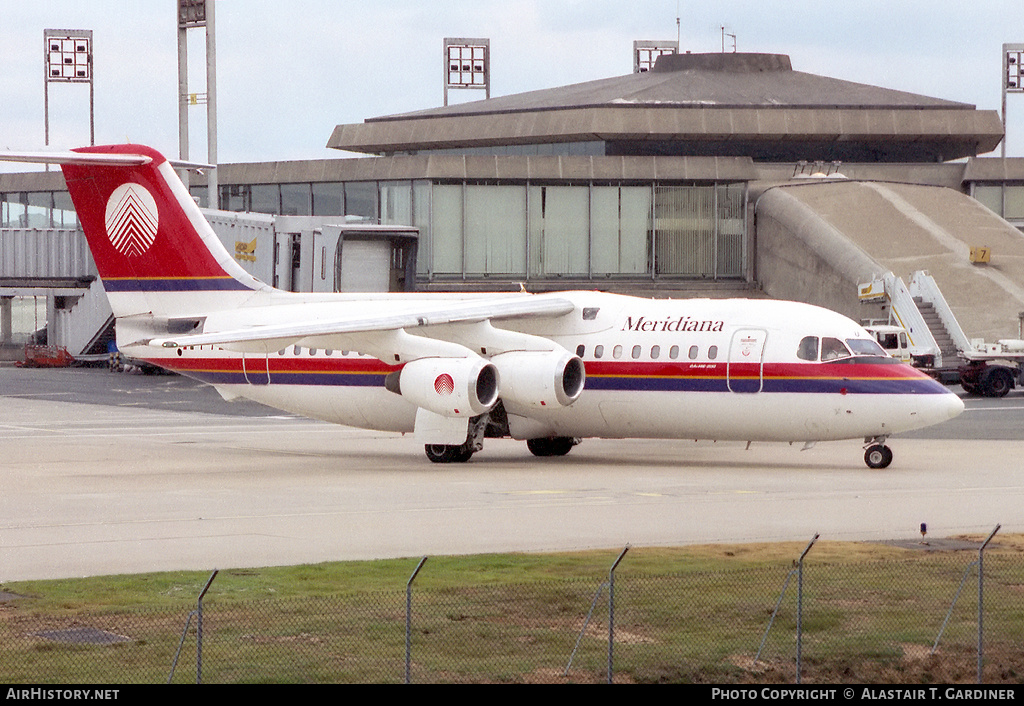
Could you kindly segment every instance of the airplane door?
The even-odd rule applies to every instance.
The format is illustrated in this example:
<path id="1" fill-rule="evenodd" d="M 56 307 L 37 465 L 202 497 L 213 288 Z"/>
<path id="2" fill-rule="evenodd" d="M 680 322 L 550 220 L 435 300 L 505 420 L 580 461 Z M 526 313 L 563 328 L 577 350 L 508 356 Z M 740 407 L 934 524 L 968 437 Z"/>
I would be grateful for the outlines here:
<path id="1" fill-rule="evenodd" d="M 767 332 L 762 329 L 740 329 L 735 331 L 731 339 L 727 367 L 727 384 L 730 391 L 740 393 L 755 393 L 761 391 L 763 383 L 763 358 Z"/>
<path id="2" fill-rule="evenodd" d="M 242 357 L 243 371 L 246 382 L 253 385 L 264 385 L 269 384 L 269 359 L 267 355 L 253 354 L 247 354 L 243 353 Z"/>

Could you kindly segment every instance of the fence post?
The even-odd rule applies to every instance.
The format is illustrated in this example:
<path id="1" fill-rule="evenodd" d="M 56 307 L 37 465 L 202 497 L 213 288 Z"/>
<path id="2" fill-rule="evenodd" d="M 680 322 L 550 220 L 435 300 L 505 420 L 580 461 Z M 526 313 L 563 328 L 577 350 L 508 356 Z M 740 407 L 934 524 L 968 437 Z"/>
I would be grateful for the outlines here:
<path id="1" fill-rule="evenodd" d="M 983 554 L 985 549 L 994 536 L 1001 529 L 1001 524 L 997 524 L 993 531 L 990 534 L 979 549 L 978 556 L 978 611 L 977 628 L 978 632 L 977 639 L 977 683 L 982 684 L 983 650 Z"/>
<path id="2" fill-rule="evenodd" d="M 798 587 L 797 610 L 797 632 L 796 683 L 801 684 L 802 658 L 802 618 L 803 596 L 803 566 L 805 556 L 820 536 L 817 532 L 798 559 Z"/>
<path id="3" fill-rule="evenodd" d="M 203 598 L 209 589 L 213 581 L 218 574 L 220 570 L 214 570 L 198 597 L 197 602 L 197 609 L 189 613 L 176 653 L 172 661 L 172 666 L 167 681 L 168 684 L 172 682 L 180 654 L 193 616 L 197 616 L 197 661 L 196 684 L 201 683 L 202 660 L 202 602 Z"/>
<path id="4" fill-rule="evenodd" d="M 424 556 L 420 561 L 407 582 L 406 595 L 406 621 L 405 670 L 405 683 L 410 685 L 411 681 L 411 608 L 412 584 L 428 557 Z"/>
<path id="5" fill-rule="evenodd" d="M 613 657 L 614 635 L 614 574 L 615 570 L 631 546 L 627 545 L 623 550 L 613 564 L 609 572 L 609 623 L 608 651 L 607 684 L 613 683 Z"/>
<path id="6" fill-rule="evenodd" d="M 203 617 L 202 606 L 203 599 L 219 571 L 215 569 L 202 590 L 197 600 L 197 684 L 201 683 L 202 664 Z"/>

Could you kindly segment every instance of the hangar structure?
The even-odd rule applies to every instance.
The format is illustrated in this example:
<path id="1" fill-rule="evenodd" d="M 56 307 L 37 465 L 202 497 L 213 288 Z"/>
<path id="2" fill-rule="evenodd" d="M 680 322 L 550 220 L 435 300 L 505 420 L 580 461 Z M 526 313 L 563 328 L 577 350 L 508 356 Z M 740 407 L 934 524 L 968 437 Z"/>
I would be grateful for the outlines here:
<path id="1" fill-rule="evenodd" d="M 933 271 L 969 335 L 1018 337 L 1018 314 L 1024 306 L 1024 160 L 978 157 L 995 149 L 1003 137 L 1000 115 L 971 105 L 794 71 L 787 55 L 718 53 L 662 55 L 652 71 L 390 116 L 334 127 L 327 146 L 363 156 L 353 158 L 220 165 L 217 207 L 226 211 L 317 217 L 328 223 L 354 217 L 378 224 L 418 228 L 415 287 L 429 291 L 601 289 L 655 296 L 767 296 L 817 302 L 858 319 L 885 313 L 860 304 L 857 287 L 891 270 L 901 277 L 921 268 Z M 0 174 L 0 226 L 6 230 L 76 228 L 75 216 L 58 173 Z M 1 243 L 0 296 L 19 284 L 8 245 Z M 985 269 L 967 262 L 966 248 L 998 242 Z M 314 268 L 313 248 L 295 246 L 292 269 Z M 192 175 L 189 188 L 205 207 L 208 199 L 203 175 Z M 264 248 L 285 268 L 280 245 Z M 74 306 L 75 299 L 63 292 L 62 306 Z"/>

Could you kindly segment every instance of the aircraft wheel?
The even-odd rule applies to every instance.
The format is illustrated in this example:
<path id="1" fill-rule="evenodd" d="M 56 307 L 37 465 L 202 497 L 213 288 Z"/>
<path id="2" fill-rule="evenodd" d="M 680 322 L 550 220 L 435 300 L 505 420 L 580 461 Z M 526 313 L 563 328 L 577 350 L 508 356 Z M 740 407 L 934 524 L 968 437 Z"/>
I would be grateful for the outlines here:
<path id="1" fill-rule="evenodd" d="M 539 457 L 556 456 L 563 456 L 569 453 L 573 446 L 578 443 L 576 439 L 571 437 L 554 437 L 550 438 L 539 438 L 526 440 L 528 448 L 532 454 Z"/>
<path id="2" fill-rule="evenodd" d="M 474 452 L 468 444 L 454 446 L 452 445 L 430 444 L 425 445 L 425 452 L 428 459 L 434 463 L 463 463 L 468 461 Z"/>
<path id="3" fill-rule="evenodd" d="M 866 450 L 864 458 L 866 465 L 873 469 L 883 469 L 888 467 L 891 463 L 893 456 L 891 449 L 887 446 L 881 445 L 873 445 Z"/>

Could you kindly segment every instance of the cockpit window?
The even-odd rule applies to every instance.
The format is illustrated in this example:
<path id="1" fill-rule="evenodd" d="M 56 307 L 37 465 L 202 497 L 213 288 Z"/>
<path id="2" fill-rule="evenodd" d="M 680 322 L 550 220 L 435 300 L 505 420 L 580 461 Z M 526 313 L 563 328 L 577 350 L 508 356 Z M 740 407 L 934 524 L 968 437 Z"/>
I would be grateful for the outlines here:
<path id="1" fill-rule="evenodd" d="M 846 343 L 853 352 L 854 355 L 861 356 L 869 356 L 888 357 L 886 351 L 877 343 L 873 340 L 869 339 L 846 339 Z"/>
<path id="2" fill-rule="evenodd" d="M 809 361 L 817 361 L 818 355 L 818 337 L 814 336 L 807 336 L 802 339 L 799 344 L 797 354 L 798 358 Z"/>
<path id="3" fill-rule="evenodd" d="M 821 360 L 824 362 L 843 358 L 851 356 L 850 352 L 841 340 L 835 338 L 827 337 L 822 339 L 821 350 Z"/>

